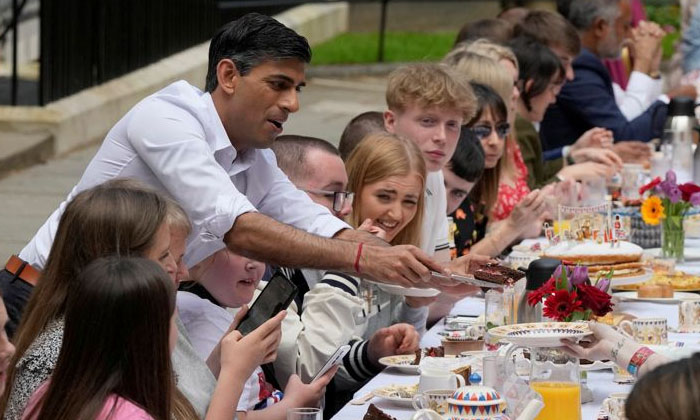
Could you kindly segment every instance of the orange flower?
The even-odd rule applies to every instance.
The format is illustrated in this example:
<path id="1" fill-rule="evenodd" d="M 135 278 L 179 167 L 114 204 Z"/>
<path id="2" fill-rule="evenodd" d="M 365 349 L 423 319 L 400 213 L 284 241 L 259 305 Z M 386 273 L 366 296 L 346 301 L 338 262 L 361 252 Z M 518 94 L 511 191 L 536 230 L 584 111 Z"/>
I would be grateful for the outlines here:
<path id="1" fill-rule="evenodd" d="M 661 219 L 665 217 L 664 210 L 661 200 L 658 196 L 649 196 L 643 203 L 641 207 L 641 212 L 643 221 L 650 225 L 658 225 Z"/>

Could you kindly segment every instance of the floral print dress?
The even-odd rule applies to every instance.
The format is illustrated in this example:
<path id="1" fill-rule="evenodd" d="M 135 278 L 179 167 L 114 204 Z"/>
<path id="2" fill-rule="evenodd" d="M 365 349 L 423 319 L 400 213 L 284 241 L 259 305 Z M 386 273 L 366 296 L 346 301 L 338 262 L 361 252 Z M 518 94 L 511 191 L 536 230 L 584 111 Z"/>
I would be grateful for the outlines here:
<path id="1" fill-rule="evenodd" d="M 518 144 L 514 142 L 508 142 L 507 154 L 514 165 L 516 174 L 514 185 L 510 185 L 502 182 L 499 184 L 497 201 L 490 215 L 490 219 L 495 222 L 503 220 L 507 218 L 516 206 L 531 191 L 527 183 L 528 175 L 528 171 Z"/>

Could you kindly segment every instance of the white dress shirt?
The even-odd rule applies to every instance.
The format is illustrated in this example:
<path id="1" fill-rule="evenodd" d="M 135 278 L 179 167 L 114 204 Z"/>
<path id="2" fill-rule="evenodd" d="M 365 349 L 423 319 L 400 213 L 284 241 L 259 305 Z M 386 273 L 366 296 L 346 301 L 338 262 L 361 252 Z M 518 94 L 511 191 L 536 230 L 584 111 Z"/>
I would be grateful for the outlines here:
<path id="1" fill-rule="evenodd" d="M 659 99 L 662 93 L 663 84 L 661 79 L 654 79 L 644 73 L 637 71 L 633 71 L 630 75 L 626 89 L 623 90 L 619 84 L 613 82 L 613 90 L 616 103 L 621 111 L 629 122 L 647 110 L 652 103 Z"/>
<path id="2" fill-rule="evenodd" d="M 420 248 L 427 254 L 431 256 L 440 251 L 449 249 L 449 239 L 448 241 L 449 229 L 446 208 L 447 204 L 446 193 L 442 171 L 430 172 L 427 174 L 425 195 L 424 218 L 422 223 L 421 240 L 421 244 Z"/>
<path id="3" fill-rule="evenodd" d="M 253 149 L 239 155 L 231 144 L 209 93 L 205 93 L 183 81 L 178 81 L 140 101 L 110 130 L 97 153 L 88 166 L 79 182 L 64 201 L 39 230 L 31 241 L 20 253 L 20 257 L 36 268 L 42 269 L 47 259 L 60 217 L 68 201 L 80 192 L 114 178 L 134 178 L 172 196 L 186 211 L 193 225 L 193 231 L 188 240 L 185 262 L 190 267 L 224 247 L 223 238 L 240 214 L 258 211 L 279 221 L 320 236 L 329 237 L 349 226 L 334 216 L 323 206 L 313 203 L 308 196 L 293 185 L 278 167 L 272 151 Z"/>

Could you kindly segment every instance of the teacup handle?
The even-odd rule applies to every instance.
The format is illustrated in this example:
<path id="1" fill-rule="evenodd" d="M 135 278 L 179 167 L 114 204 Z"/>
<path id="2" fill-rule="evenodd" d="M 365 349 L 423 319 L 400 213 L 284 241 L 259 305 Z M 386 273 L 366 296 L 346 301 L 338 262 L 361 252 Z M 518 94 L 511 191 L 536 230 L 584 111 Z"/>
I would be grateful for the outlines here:
<path id="1" fill-rule="evenodd" d="M 621 334 L 625 335 L 629 338 L 634 339 L 634 330 L 632 322 L 628 320 L 624 320 L 619 323 L 618 328 Z M 626 330 L 626 327 L 629 327 L 629 331 Z"/>
<path id="2" fill-rule="evenodd" d="M 411 418 L 411 420 L 444 420 L 444 418 L 438 413 L 432 410 L 428 409 L 419 409 Z"/>
<path id="3" fill-rule="evenodd" d="M 412 404 L 415 410 L 420 410 L 428 406 L 428 402 L 426 397 L 424 395 L 419 393 L 419 394 L 414 395 L 412 399 Z"/>
<path id="4" fill-rule="evenodd" d="M 452 373 L 451 376 L 455 378 L 456 384 L 456 385 L 455 389 L 466 386 L 466 382 L 463 376 Z"/>

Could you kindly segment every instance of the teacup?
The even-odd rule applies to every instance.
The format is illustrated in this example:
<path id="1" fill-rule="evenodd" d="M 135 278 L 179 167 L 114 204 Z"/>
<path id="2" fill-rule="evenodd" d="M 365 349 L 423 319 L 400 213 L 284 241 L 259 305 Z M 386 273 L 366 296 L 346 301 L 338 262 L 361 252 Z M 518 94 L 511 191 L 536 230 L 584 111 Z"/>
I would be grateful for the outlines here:
<path id="1" fill-rule="evenodd" d="M 682 301 L 679 305 L 679 332 L 686 333 L 700 332 L 700 299 L 695 300 L 690 300 Z"/>
<path id="2" fill-rule="evenodd" d="M 433 410 L 442 415 L 446 414 L 447 410 L 447 400 L 452 397 L 454 391 L 447 389 L 437 389 L 421 392 L 414 396 L 412 404 L 416 410 L 427 409 Z"/>
<path id="3" fill-rule="evenodd" d="M 423 367 L 420 368 L 419 388 L 419 392 L 423 392 L 433 390 L 453 390 L 466 385 L 465 379 L 461 376 L 447 370 L 430 369 Z"/>
<path id="4" fill-rule="evenodd" d="M 625 420 L 625 404 L 628 394 L 626 393 L 614 393 L 604 400 L 602 405 L 604 410 L 608 413 L 609 420 Z"/>
<path id="5" fill-rule="evenodd" d="M 638 318 L 631 321 L 625 320 L 619 323 L 619 328 L 621 332 L 639 343 L 646 344 L 659 344 L 664 345 L 668 343 L 668 333 L 667 320 L 664 318 Z"/>

